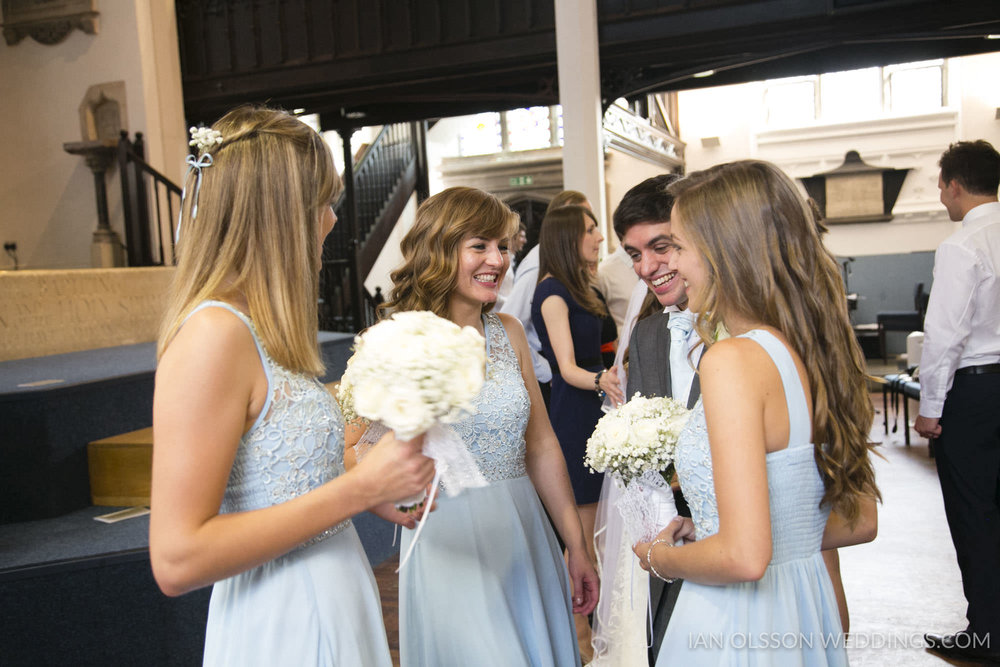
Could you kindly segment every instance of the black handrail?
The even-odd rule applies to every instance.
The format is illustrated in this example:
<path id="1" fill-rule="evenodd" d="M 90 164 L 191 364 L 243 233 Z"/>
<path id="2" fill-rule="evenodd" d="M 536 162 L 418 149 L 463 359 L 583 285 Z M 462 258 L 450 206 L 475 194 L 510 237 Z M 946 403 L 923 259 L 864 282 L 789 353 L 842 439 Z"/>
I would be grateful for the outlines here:
<path id="1" fill-rule="evenodd" d="M 144 158 L 144 144 L 142 133 L 136 133 L 134 141 L 130 141 L 127 132 L 122 131 L 118 144 L 118 161 L 121 180 L 125 233 L 125 242 L 129 267 L 171 264 L 173 253 L 172 235 L 169 255 L 165 252 L 162 232 L 163 228 L 172 229 L 181 203 L 181 188 L 147 163 Z M 150 216 L 150 200 L 154 203 L 154 217 Z M 164 205 L 166 209 L 166 225 L 164 219 Z M 154 254 L 154 241 L 158 252 Z M 146 184 L 151 184 L 151 194 Z"/>

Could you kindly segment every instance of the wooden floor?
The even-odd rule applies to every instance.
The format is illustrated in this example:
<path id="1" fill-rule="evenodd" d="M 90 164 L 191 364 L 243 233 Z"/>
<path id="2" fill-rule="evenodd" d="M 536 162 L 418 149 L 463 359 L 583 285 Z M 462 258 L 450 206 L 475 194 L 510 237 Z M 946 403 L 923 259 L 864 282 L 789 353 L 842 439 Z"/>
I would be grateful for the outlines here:
<path id="1" fill-rule="evenodd" d="M 965 663 L 946 661 L 922 648 L 923 632 L 953 632 L 965 627 L 965 601 L 962 593 L 961 578 L 947 526 L 933 459 L 929 455 L 926 441 L 911 431 L 911 447 L 903 445 L 902 414 L 898 416 L 898 431 L 886 434 L 883 429 L 881 393 L 871 395 L 876 412 L 871 438 L 882 458 L 875 457 L 877 480 L 883 495 L 879 519 L 879 537 L 872 543 L 841 550 L 842 573 L 851 614 L 851 629 L 856 643 L 849 645 L 849 659 L 852 667 L 917 667 Z M 394 662 L 398 665 L 398 602 L 397 559 L 393 558 L 374 569 L 381 594 L 388 639 Z M 911 420 L 917 413 L 917 403 L 910 404 Z M 892 430 L 894 416 L 890 413 L 889 425 Z"/>
<path id="2" fill-rule="evenodd" d="M 386 632 L 393 664 L 398 667 L 399 661 L 398 614 L 398 575 L 396 571 L 398 564 L 398 555 L 391 558 L 374 568 L 374 572 L 380 592 L 383 616 L 386 628 Z"/>

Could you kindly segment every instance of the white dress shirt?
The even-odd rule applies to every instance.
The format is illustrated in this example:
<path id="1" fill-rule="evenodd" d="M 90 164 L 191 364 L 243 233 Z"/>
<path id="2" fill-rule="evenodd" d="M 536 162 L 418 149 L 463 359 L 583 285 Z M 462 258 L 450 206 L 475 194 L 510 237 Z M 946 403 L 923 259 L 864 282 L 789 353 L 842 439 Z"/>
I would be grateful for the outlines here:
<path id="1" fill-rule="evenodd" d="M 539 246 L 535 245 L 525 256 L 518 265 L 510 292 L 498 309 L 498 312 L 509 314 L 517 318 L 524 327 L 531 354 L 536 377 L 539 382 L 550 382 L 552 378 L 550 365 L 541 353 L 541 343 L 531 319 L 531 308 L 539 271 Z"/>
<path id="2" fill-rule="evenodd" d="M 931 292 L 927 309 L 919 375 L 921 388 L 920 415 L 929 418 L 941 417 L 946 395 L 951 388 L 956 370 L 968 366 L 1000 363 L 1000 214 L 1000 203 L 993 202 L 978 206 L 969 211 L 962 222 L 962 229 L 947 238 L 936 251 Z"/>
<path id="3" fill-rule="evenodd" d="M 624 336 L 622 332 L 631 295 L 637 284 L 641 282 L 635 272 L 632 260 L 620 244 L 617 249 L 600 263 L 598 267 L 597 280 L 598 288 L 606 300 L 610 313 L 616 324 L 619 334 L 619 340 L 623 340 Z"/>
<path id="4" fill-rule="evenodd" d="M 514 284 L 516 280 L 516 272 L 515 267 L 510 266 L 499 286 L 498 293 L 498 297 L 494 307 L 497 312 L 502 312 L 502 307 L 512 292 Z"/>

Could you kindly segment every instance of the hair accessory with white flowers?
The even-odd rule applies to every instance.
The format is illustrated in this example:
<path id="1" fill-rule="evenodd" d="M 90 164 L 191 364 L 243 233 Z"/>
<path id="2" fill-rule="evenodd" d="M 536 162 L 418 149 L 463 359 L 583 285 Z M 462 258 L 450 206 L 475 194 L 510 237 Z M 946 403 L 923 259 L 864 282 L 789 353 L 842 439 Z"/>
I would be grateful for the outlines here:
<path id="1" fill-rule="evenodd" d="M 181 195 L 181 202 L 174 242 L 179 242 L 182 216 L 186 197 L 186 183 L 193 169 L 197 173 L 191 209 L 191 218 L 193 222 L 197 215 L 200 188 L 202 179 L 202 169 L 212 165 L 214 161 L 213 157 L 209 151 L 223 142 L 223 135 L 217 130 L 203 127 L 199 128 L 191 127 L 189 131 L 192 138 L 188 144 L 196 147 L 201 155 L 197 158 L 193 155 L 188 155 L 185 162 L 189 167 L 184 179 L 185 185 Z"/>
<path id="2" fill-rule="evenodd" d="M 197 146 L 199 153 L 208 153 L 219 144 L 223 143 L 223 137 L 221 132 L 212 128 L 200 127 L 192 127 L 188 129 L 192 138 L 189 142 L 189 146 Z"/>

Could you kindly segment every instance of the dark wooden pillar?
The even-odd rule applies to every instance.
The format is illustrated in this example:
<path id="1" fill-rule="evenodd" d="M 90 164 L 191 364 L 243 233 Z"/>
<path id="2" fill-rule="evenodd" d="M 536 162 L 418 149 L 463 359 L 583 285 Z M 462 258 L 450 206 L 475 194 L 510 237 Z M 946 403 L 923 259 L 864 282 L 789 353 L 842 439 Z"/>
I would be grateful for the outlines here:
<path id="1" fill-rule="evenodd" d="M 344 128 L 336 130 L 342 139 L 344 162 L 344 168 L 343 179 L 345 187 L 343 210 L 346 214 L 347 220 L 341 222 L 348 224 L 349 266 L 351 305 L 351 314 L 355 331 L 359 331 L 364 327 L 363 310 L 363 287 L 361 283 L 359 274 L 361 242 L 358 221 L 357 187 L 354 171 L 354 158 L 351 147 L 351 138 L 355 128 Z"/>

